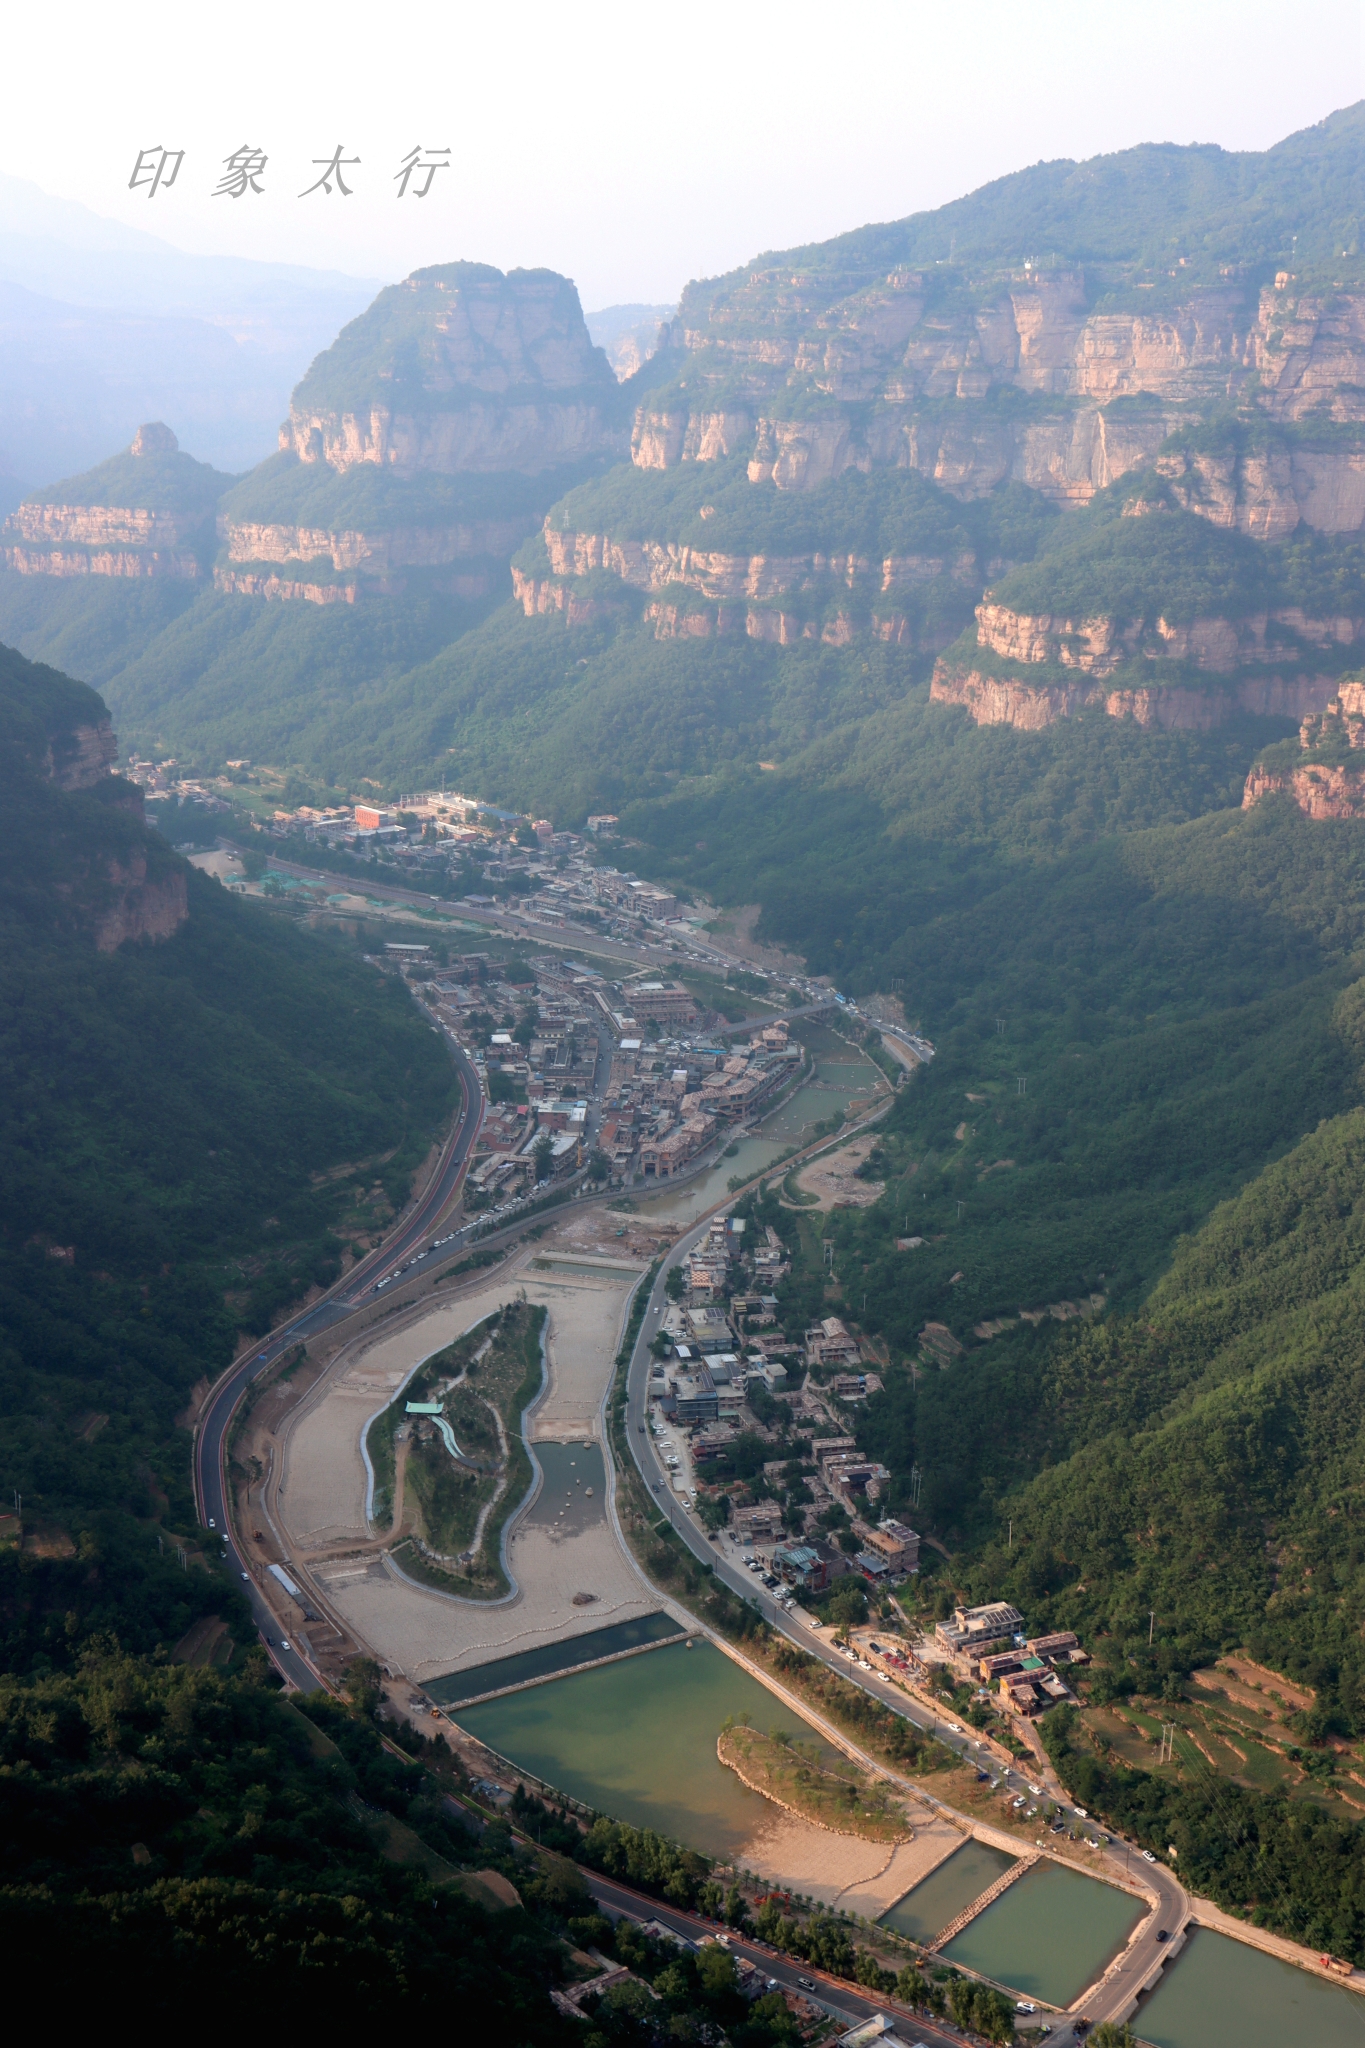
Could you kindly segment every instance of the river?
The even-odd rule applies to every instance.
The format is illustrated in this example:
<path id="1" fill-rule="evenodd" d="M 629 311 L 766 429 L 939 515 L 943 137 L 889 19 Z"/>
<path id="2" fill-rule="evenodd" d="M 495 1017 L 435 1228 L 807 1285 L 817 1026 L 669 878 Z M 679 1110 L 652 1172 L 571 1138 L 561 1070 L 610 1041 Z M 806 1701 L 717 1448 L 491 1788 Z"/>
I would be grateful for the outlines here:
<path id="1" fill-rule="evenodd" d="M 763 1120 L 754 1136 L 737 1139 L 734 1152 L 693 1181 L 646 1196 L 632 1195 L 632 1208 L 644 1218 L 685 1225 L 724 1198 L 731 1178 L 750 1180 L 782 1155 L 810 1140 L 813 1125 L 847 1113 L 849 1101 L 873 1095 L 880 1077 L 877 1068 L 830 1034 L 821 1032 L 816 1051 L 815 1071 L 788 1100 Z"/>

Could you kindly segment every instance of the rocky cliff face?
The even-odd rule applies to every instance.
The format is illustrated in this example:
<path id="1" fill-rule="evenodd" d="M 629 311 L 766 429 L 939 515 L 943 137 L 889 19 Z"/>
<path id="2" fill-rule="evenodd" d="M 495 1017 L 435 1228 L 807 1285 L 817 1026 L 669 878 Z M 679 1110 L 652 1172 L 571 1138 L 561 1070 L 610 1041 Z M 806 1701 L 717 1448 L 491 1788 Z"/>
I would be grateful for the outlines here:
<path id="1" fill-rule="evenodd" d="M 573 284 L 549 271 L 515 271 L 507 275 L 483 265 L 454 264 L 423 270 L 384 292 L 315 364 L 296 391 L 280 443 L 304 463 L 322 462 L 339 471 L 364 462 L 406 473 L 545 470 L 590 454 L 624 455 L 628 437 L 616 403 L 616 380 L 603 352 L 592 346 Z"/>
<path id="2" fill-rule="evenodd" d="M 198 556 L 188 551 L 169 549 L 114 549 L 97 547 L 36 549 L 12 546 L 0 550 L 0 561 L 17 575 L 61 578 L 108 577 L 119 579 L 165 579 L 199 581 L 205 573 Z"/>
<path id="3" fill-rule="evenodd" d="M 1244 791 L 1242 809 L 1249 809 L 1267 796 L 1288 795 L 1307 817 L 1316 820 L 1365 818 L 1365 771 L 1349 764 L 1333 765 L 1313 764 L 1290 770 L 1275 771 L 1256 766 L 1249 773 Z"/>
<path id="4" fill-rule="evenodd" d="M 182 868 L 149 879 L 146 853 L 134 851 L 125 863 L 112 858 L 106 865 L 103 899 L 94 921 L 94 934 L 97 951 L 111 952 L 130 939 L 162 940 L 170 937 L 189 916 L 186 874 Z"/>
<path id="5" fill-rule="evenodd" d="M 118 745 L 109 717 L 95 723 L 76 725 L 51 736 L 40 769 L 47 779 L 65 792 L 92 788 L 109 776 L 117 759 Z M 138 808 L 141 816 L 141 799 L 139 795 Z"/>
<path id="6" fill-rule="evenodd" d="M 1198 690 L 1157 681 L 1150 686 L 1114 688 L 1095 680 L 1061 684 L 1030 681 L 971 669 L 948 668 L 940 664 L 931 683 L 931 701 L 964 708 L 977 725 L 1011 725 L 1021 730 L 1041 730 L 1058 720 L 1098 707 L 1111 717 L 1162 730 L 1214 730 L 1238 714 L 1301 717 L 1325 709 L 1336 686 L 1331 679 L 1305 673 L 1232 681 L 1225 686 Z"/>
<path id="7" fill-rule="evenodd" d="M 864 632 L 882 641 L 936 651 L 955 636 L 952 623 L 941 624 L 932 635 L 915 625 L 904 602 L 927 585 L 949 585 L 964 596 L 980 585 L 975 555 L 961 550 L 951 555 L 889 555 L 878 560 L 860 553 L 777 556 L 701 549 L 683 543 L 618 541 L 605 534 L 557 530 L 547 522 L 543 536 L 553 579 L 580 579 L 604 570 L 634 590 L 666 598 L 645 608 L 657 638 L 745 636 L 784 645 L 811 638 L 842 647 Z M 576 606 L 553 595 L 558 584 L 514 569 L 515 592 L 528 617 L 557 610 L 572 624 L 600 616 L 601 600 L 582 599 Z M 680 601 L 681 593 L 693 593 L 708 603 Z M 782 604 L 790 597 L 807 600 L 799 608 Z"/>
<path id="8" fill-rule="evenodd" d="M 241 595 L 330 605 L 403 592 L 415 575 L 437 572 L 434 588 L 467 598 L 487 595 L 564 483 L 548 482 L 529 510 L 525 477 L 553 477 L 627 454 L 628 428 L 614 375 L 602 350 L 592 346 L 573 284 L 549 271 L 502 272 L 472 263 L 423 270 L 382 293 L 316 362 L 295 392 L 279 443 L 286 470 L 269 464 L 230 495 L 220 519 L 216 588 Z M 308 484 L 310 507 L 327 475 L 354 481 L 375 470 L 385 479 L 384 499 L 346 500 L 359 518 L 326 504 L 321 518 L 288 519 L 277 509 Z M 426 478 L 486 478 L 483 515 L 464 519 L 439 516 Z M 333 575 L 309 575 L 307 565 L 325 563 Z"/>
<path id="9" fill-rule="evenodd" d="M 333 568 L 379 574 L 410 567 L 440 567 L 471 558 L 506 555 L 524 538 L 524 523 L 516 519 L 437 527 L 399 527 L 377 532 L 343 531 L 245 521 L 222 524 L 230 562 L 328 561 Z"/>
<path id="10" fill-rule="evenodd" d="M 1135 657 L 1182 661 L 1209 673 L 1228 674 L 1249 663 L 1285 663 L 1293 643 L 1327 650 L 1346 649 L 1365 641 L 1365 618 L 1343 615 L 1323 619 L 1309 616 L 1298 606 L 1256 613 L 1236 620 L 1209 616 L 1186 623 L 1105 617 L 1029 616 L 988 600 L 976 608 L 978 645 L 1004 658 L 1025 664 L 1049 663 L 1104 678 Z"/>
<path id="11" fill-rule="evenodd" d="M 902 270 L 872 280 L 821 268 L 801 275 L 757 266 L 739 279 L 688 287 L 678 321 L 688 360 L 677 399 L 651 401 L 636 412 L 631 457 L 641 467 L 664 468 L 750 449 L 750 476 L 786 490 L 814 490 L 849 468 L 917 468 L 963 498 L 982 495 L 1011 479 L 1061 502 L 1081 503 L 1154 457 L 1168 436 L 1197 416 L 1235 401 L 1264 423 L 1365 428 L 1365 293 L 1348 289 L 1299 293 L 1291 276 L 1259 294 L 1240 286 L 1199 290 L 1162 313 L 1092 309 L 1096 281 L 1083 269 L 969 279 Z M 1365 435 L 1336 431 L 1315 447 L 1285 440 L 1190 487 L 1189 509 L 1273 538 L 1302 522 L 1325 531 L 1356 531 L 1365 519 Z M 1029 395 L 1031 406 L 1000 406 L 1005 391 Z M 722 409 L 709 394 L 723 387 L 728 397 Z"/>
<path id="12" fill-rule="evenodd" d="M 205 577 L 211 552 L 213 502 L 230 480 L 180 453 L 173 430 L 160 422 L 141 426 L 128 451 L 93 472 L 24 501 L 0 528 L 0 562 L 16 574 L 64 579 L 92 577 L 197 581 Z"/>
<path id="13" fill-rule="evenodd" d="M 1365 818 L 1365 760 L 1356 763 L 1349 756 L 1365 750 L 1365 676 L 1345 680 L 1326 707 L 1313 707 L 1300 725 L 1299 744 L 1304 761 L 1288 765 L 1261 762 L 1254 764 L 1244 786 L 1242 809 L 1249 809 L 1266 796 L 1289 795 L 1305 815 L 1314 819 Z"/>

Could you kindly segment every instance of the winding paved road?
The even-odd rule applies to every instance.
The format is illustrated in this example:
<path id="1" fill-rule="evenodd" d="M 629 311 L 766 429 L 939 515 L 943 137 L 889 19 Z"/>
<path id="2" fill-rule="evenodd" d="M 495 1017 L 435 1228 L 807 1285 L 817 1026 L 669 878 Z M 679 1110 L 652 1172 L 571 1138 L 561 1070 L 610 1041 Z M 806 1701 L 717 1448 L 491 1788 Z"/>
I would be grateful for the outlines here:
<path id="1" fill-rule="evenodd" d="M 649 1345 L 659 1329 L 667 1303 L 666 1284 L 669 1270 L 680 1264 L 709 1227 L 710 1214 L 676 1243 L 659 1268 L 628 1368 L 626 1425 L 632 1453 L 642 1478 L 682 1541 L 725 1584 L 756 1608 L 766 1621 L 806 1653 L 981 1768 L 980 1741 L 907 1698 L 905 1692 L 878 1672 L 865 1673 L 793 1619 L 743 1566 L 725 1555 L 675 1493 L 648 1424 Z M 1139 1880 L 1157 1895 L 1158 1908 L 1148 1913 L 1114 1973 L 1076 2009 L 1094 2022 L 1123 2015 L 1189 1919 L 1190 1902 L 1174 1873 L 1158 1862 L 1145 1862 L 1138 1847 L 1119 1840 L 1108 1843 L 1094 1859 L 1119 1881 Z M 1037 1786 L 1057 1802 L 1069 1806 L 1070 1799 L 1052 1772 L 1036 1765 L 1026 1772 L 1011 1768 L 1002 1773 L 1006 1788 L 1016 1794 Z M 1070 2024 L 1054 2023 L 1051 2040 L 1059 2048 L 1074 2037 Z"/>
<path id="2" fill-rule="evenodd" d="M 273 1661 L 291 1684 L 305 1692 L 319 1687 L 317 1674 L 294 1647 L 285 1648 L 278 1621 L 239 1551 L 228 1510 L 230 1494 L 226 1476 L 226 1446 L 232 1415 L 247 1386 L 297 1343 L 349 1318 L 399 1268 L 407 1265 L 457 1191 L 482 1120 L 483 1098 L 478 1074 L 457 1041 L 445 1033 L 462 1088 L 462 1106 L 427 1187 L 382 1245 L 352 1268 L 332 1290 L 232 1366 L 212 1388 L 199 1421 L 194 1448 L 194 1475 L 201 1522 L 222 1537 L 224 1557 L 237 1573 Z"/>
<path id="3" fill-rule="evenodd" d="M 779 1986 L 801 1992 L 852 2027 L 880 2012 L 897 2019 L 900 2037 L 937 2048 L 962 2048 L 964 2037 L 959 2030 L 924 2019 L 893 1999 L 878 1997 L 845 1980 L 827 1974 L 752 1939 L 729 1934 L 699 1916 L 659 1902 L 583 1866 L 579 1869 L 597 1903 L 610 1918 L 625 1914 L 639 1921 L 654 1919 L 694 1944 L 704 1935 L 722 1936 L 733 1954 L 748 1960 Z"/>

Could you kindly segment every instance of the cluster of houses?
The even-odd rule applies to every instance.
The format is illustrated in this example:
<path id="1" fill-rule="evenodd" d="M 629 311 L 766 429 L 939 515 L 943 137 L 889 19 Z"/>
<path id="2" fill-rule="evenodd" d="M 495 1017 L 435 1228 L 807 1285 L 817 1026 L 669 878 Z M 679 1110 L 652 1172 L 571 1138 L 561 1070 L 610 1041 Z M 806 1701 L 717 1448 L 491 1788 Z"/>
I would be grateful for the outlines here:
<path id="1" fill-rule="evenodd" d="M 1066 1668 L 1090 1661 L 1073 1632 L 1059 1631 L 1027 1639 L 1023 1616 L 1009 1603 L 997 1602 L 967 1609 L 955 1609 L 952 1619 L 936 1624 L 935 1641 L 944 1658 L 965 1680 L 974 1680 L 994 1691 L 1007 1710 L 1025 1718 L 1034 1719 L 1059 1703 L 1075 1703 L 1075 1695 L 1061 1674 Z"/>
<path id="2" fill-rule="evenodd" d="M 672 1037 L 659 1046 L 638 1035 L 640 1011 L 651 998 L 670 991 L 667 984 L 638 982 L 598 988 L 594 1000 L 616 1037 L 600 1142 L 618 1178 L 666 1181 L 692 1162 L 725 1128 L 753 1116 L 790 1079 L 800 1062 L 800 1047 L 790 1041 L 785 1021 L 762 1027 L 746 1045 L 730 1046 L 701 1038 Z M 678 992 L 690 1007 L 691 999 L 683 989 Z"/>
<path id="3" fill-rule="evenodd" d="M 728 1535 L 773 1582 L 781 1581 L 796 1595 L 819 1595 L 839 1576 L 855 1572 L 877 1587 L 900 1581 L 919 1568 L 919 1534 L 885 1512 L 891 1474 L 885 1465 L 861 1450 L 854 1435 L 841 1434 L 819 1392 L 805 1392 L 802 1365 L 831 1356 L 851 1365 L 861 1363 L 857 1344 L 839 1318 L 826 1318 L 801 1342 L 790 1340 L 780 1328 L 775 1286 L 789 1268 L 785 1250 L 775 1230 L 743 1218 L 717 1217 L 687 1259 L 685 1295 L 665 1312 L 650 1388 L 657 1432 L 682 1441 L 698 1485 L 704 1487 L 715 1466 L 727 1470 L 726 1451 L 742 1431 L 779 1437 L 769 1399 L 782 1400 L 792 1421 L 813 1427 L 807 1449 L 772 1458 L 763 1475 L 777 1487 L 790 1479 L 793 1459 L 800 1465 L 806 1501 L 797 1530 L 773 1497 L 731 1508 Z M 830 1539 L 828 1510 L 835 1505 L 846 1513 L 833 1519 L 857 1538 L 852 1550 Z M 846 1373 L 851 1399 L 881 1385 L 877 1374 Z"/>
<path id="4" fill-rule="evenodd" d="M 440 1019 L 475 1048 L 473 1055 L 489 1086 L 491 1104 L 480 1131 L 469 1182 L 476 1204 L 480 1195 L 506 1197 L 524 1192 L 534 1173 L 534 1155 L 544 1134 L 551 1139 L 552 1171 L 583 1165 L 588 1145 L 588 1103 L 598 1052 L 596 1013 L 589 992 L 595 977 L 575 964 L 538 958 L 532 964 L 508 960 L 486 950 L 456 956 L 438 970 L 429 964 L 428 947 L 388 947 L 386 951 L 422 956 L 411 967 L 427 979 L 427 995 Z M 498 1028 L 477 1030 L 475 1019 L 493 1019 Z"/>

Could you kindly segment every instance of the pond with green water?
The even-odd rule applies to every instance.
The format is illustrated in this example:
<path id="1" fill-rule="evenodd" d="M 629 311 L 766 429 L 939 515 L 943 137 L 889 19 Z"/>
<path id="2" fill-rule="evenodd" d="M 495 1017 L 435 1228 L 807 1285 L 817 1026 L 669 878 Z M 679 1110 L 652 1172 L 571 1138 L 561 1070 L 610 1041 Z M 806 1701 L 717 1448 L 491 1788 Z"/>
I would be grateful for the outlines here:
<path id="1" fill-rule="evenodd" d="M 829 1754 L 816 1733 L 738 1665 L 708 1642 L 673 1645 L 458 1711 L 459 1724 L 514 1764 L 599 1811 L 642 1828 L 652 1828 L 712 1856 L 731 1857 L 772 1817 L 773 1808 L 718 1762 L 715 1745 L 727 1716 L 747 1716 L 757 1728 L 786 1727 Z"/>
<path id="2" fill-rule="evenodd" d="M 1064 2008 L 1094 1981 L 1125 1943 L 1146 1909 L 1130 1894 L 1061 1865 L 1044 1860 L 1025 1873 L 944 1949 L 944 1959 L 984 1974 L 1024 1995 Z"/>
<path id="3" fill-rule="evenodd" d="M 1360 2048 L 1365 2038 L 1365 1998 L 1212 1930 L 1197 1929 L 1132 2019 L 1134 2032 L 1158 2048 L 1301 2048 Z"/>
<path id="4" fill-rule="evenodd" d="M 940 1931 L 993 1884 L 1017 1859 L 1005 1852 L 975 1840 L 968 1840 L 881 1918 L 881 1924 L 923 1945 L 933 1941 Z"/>

